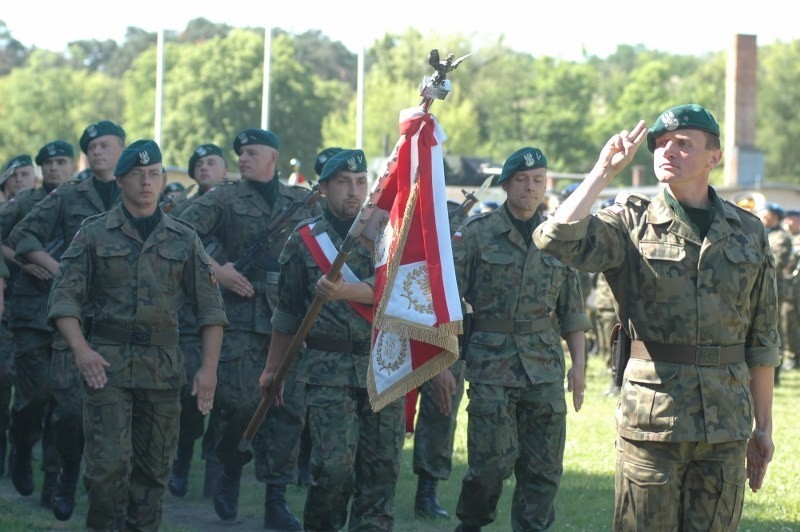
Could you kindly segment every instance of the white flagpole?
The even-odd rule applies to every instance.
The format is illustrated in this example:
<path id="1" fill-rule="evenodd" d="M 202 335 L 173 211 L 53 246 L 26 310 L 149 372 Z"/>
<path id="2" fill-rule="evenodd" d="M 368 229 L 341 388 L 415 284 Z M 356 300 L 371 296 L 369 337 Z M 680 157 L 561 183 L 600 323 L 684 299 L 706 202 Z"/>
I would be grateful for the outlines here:
<path id="1" fill-rule="evenodd" d="M 264 58 L 262 90 L 262 110 L 261 129 L 269 129 L 269 107 L 270 85 L 271 51 L 271 41 L 272 27 L 268 25 L 265 30 Z"/>
<path id="2" fill-rule="evenodd" d="M 364 46 L 360 45 L 358 53 L 357 80 L 357 98 L 356 121 L 356 148 L 363 149 L 363 133 L 364 111 L 364 63 L 365 55 Z"/>
<path id="3" fill-rule="evenodd" d="M 157 63 L 155 105 L 154 130 L 154 139 L 157 144 L 163 148 L 161 144 L 162 124 L 163 83 L 164 61 L 164 30 L 162 27 L 157 34 Z"/>

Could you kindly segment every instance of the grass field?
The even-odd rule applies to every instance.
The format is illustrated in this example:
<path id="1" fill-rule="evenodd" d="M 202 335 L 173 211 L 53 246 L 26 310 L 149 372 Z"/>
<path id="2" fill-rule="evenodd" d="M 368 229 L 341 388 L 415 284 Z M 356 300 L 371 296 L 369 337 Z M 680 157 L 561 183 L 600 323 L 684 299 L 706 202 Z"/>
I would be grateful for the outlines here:
<path id="1" fill-rule="evenodd" d="M 609 530 L 613 513 L 614 423 L 615 399 L 603 396 L 609 380 L 600 361 L 594 358 L 589 361 L 587 376 L 587 399 L 581 413 L 569 413 L 564 476 L 557 500 L 557 519 L 553 530 L 586 531 Z M 740 531 L 800 531 L 800 425 L 797 420 L 800 397 L 800 370 L 782 372 L 782 385 L 776 388 L 774 406 L 774 435 L 776 454 L 767 474 L 765 487 L 756 494 L 747 492 Z M 203 463 L 198 458 L 193 466 L 189 494 L 183 499 L 177 499 L 167 494 L 163 531 L 258 530 L 262 527 L 264 486 L 254 480 L 251 463 L 246 470 L 240 499 L 239 518 L 235 523 L 223 523 L 215 516 L 210 500 L 201 497 Z M 454 514 L 461 482 L 466 466 L 466 415 L 462 401 L 452 479 L 438 486 L 439 501 L 451 514 L 450 520 L 437 522 L 416 521 L 412 509 L 417 480 L 411 469 L 413 439 L 406 442 L 402 475 L 396 493 L 396 532 L 407 532 L 452 530 L 457 524 Z M 7 478 L 0 479 L 0 531 L 60 530 L 82 530 L 86 504 L 84 492 L 79 488 L 79 504 L 72 519 L 65 523 L 57 522 L 49 511 L 38 507 L 41 479 L 39 475 L 35 494 L 27 498 L 19 497 Z M 507 482 L 499 505 L 497 521 L 483 530 L 489 531 L 510 531 L 510 505 L 514 482 L 513 476 Z M 289 505 L 299 517 L 302 513 L 305 491 L 291 486 L 287 493 Z"/>

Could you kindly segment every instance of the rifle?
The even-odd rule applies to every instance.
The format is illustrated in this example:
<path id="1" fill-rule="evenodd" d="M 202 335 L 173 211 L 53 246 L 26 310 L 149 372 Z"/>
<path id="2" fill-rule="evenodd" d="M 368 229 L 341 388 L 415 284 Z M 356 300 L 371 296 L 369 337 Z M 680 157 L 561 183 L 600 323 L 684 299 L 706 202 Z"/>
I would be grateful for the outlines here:
<path id="1" fill-rule="evenodd" d="M 271 219 L 264 232 L 248 246 L 240 258 L 234 263 L 234 267 L 239 273 L 244 274 L 254 265 L 258 263 L 258 259 L 262 256 L 262 253 L 271 247 L 277 237 L 291 219 L 292 215 L 298 210 L 303 207 L 310 207 L 317 202 L 320 196 L 319 185 L 315 184 L 308 193 L 302 200 L 297 200 L 285 206 L 276 216 Z"/>
<path id="2" fill-rule="evenodd" d="M 159 207 L 166 215 L 177 206 L 181 202 L 189 197 L 196 187 L 196 184 L 191 184 L 191 185 L 179 193 L 174 196 L 167 196 L 164 200 L 159 203 Z"/>
<path id="3" fill-rule="evenodd" d="M 285 377 L 325 301 L 319 296 L 315 296 L 274 375 L 266 396 L 262 398 L 246 429 L 238 446 L 238 456 L 232 449 L 230 458 L 241 460 L 242 464 L 247 463 L 253 454 L 248 450 L 250 443 L 274 400 L 281 383 Z M 386 184 L 392 176 L 393 168 L 397 161 L 400 143 L 398 143 L 384 165 L 384 170 L 367 197 L 343 242 L 338 253 L 325 277 L 329 280 L 336 279 L 347 258 L 355 247 L 381 196 Z M 429 55 L 429 63 L 437 72 L 431 77 L 422 78 L 420 107 L 426 114 L 435 99 L 444 99 L 450 90 L 449 80 L 446 79 L 447 73 L 455 69 L 469 54 L 454 61 L 454 55 L 450 54 L 445 63 L 439 62 L 439 53 L 434 48 Z M 225 448 L 221 444 L 218 449 Z"/>
<path id="4" fill-rule="evenodd" d="M 468 192 L 462 188 L 462 192 L 466 197 L 460 206 L 458 211 L 461 216 L 467 216 L 472 208 L 478 200 L 480 195 L 491 185 L 494 176 L 488 176 L 477 190 L 473 192 Z"/>

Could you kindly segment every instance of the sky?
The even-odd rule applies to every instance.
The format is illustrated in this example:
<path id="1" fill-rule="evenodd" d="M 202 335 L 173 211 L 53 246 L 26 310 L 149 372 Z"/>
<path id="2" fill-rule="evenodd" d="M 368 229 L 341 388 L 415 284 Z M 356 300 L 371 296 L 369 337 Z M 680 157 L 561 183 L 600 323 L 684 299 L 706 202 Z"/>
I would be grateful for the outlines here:
<path id="1" fill-rule="evenodd" d="M 387 33 L 403 33 L 412 26 L 426 36 L 462 34 L 468 37 L 476 47 L 496 42 L 500 39 L 513 49 L 536 56 L 548 56 L 568 60 L 579 60 L 584 53 L 604 57 L 614 52 L 619 44 L 637 45 L 674 54 L 699 54 L 728 50 L 736 34 L 755 34 L 759 45 L 790 41 L 800 38 L 796 19 L 786 12 L 786 0 L 761 0 L 745 3 L 738 0 L 701 0 L 659 3 L 585 0 L 490 0 L 482 2 L 463 0 L 395 0 L 391 2 L 376 0 L 242 0 L 231 2 L 216 0 L 142 0 L 124 2 L 89 0 L 68 2 L 6 1 L 0 15 L 12 36 L 22 44 L 62 52 L 70 41 L 90 39 L 124 41 L 126 28 L 131 26 L 154 32 L 160 29 L 182 31 L 190 20 L 201 17 L 236 27 L 262 27 L 270 25 L 292 33 L 316 29 L 356 53 L 362 46 L 367 48 Z M 459 56 L 470 51 L 440 50 L 443 54 L 452 52 Z"/>

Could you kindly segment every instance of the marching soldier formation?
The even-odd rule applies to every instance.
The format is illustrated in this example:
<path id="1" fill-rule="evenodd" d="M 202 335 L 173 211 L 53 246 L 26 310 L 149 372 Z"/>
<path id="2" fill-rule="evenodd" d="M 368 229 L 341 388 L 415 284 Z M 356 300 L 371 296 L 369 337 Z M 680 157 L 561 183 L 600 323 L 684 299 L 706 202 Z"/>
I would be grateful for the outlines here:
<path id="1" fill-rule="evenodd" d="M 371 348 L 374 265 L 371 248 L 358 243 L 335 280 L 325 277 L 368 194 L 367 161 L 361 149 L 321 149 L 314 166 L 319 182 L 290 187 L 279 179 L 280 138 L 272 131 L 248 127 L 231 139 L 242 179 L 230 179 L 222 147 L 208 143 L 197 146 L 187 162 L 192 187 L 168 186 L 158 143 L 145 139 L 127 144 L 123 127 L 102 119 L 86 127 L 78 144 L 90 167 L 77 177 L 73 146 L 62 138 L 46 143 L 34 158 L 21 153 L 4 164 L 0 186 L 6 201 L 0 205 L 0 312 L 0 471 L 23 497 L 35 493 L 34 446 L 42 448 L 40 501 L 59 521 L 71 520 L 79 496 L 88 498 L 85 525 L 90 530 L 158 530 L 167 491 L 178 500 L 187 494 L 198 439 L 205 465 L 203 492 L 221 521 L 236 521 L 244 467 L 253 459 L 256 479 L 265 484 L 263 525 L 266 530 L 393 530 L 408 408 L 403 397 L 376 413 L 370 409 L 366 381 Z M 507 199 L 493 211 L 471 215 L 451 209 L 453 259 L 462 302 L 471 319 L 461 339 L 462 358 L 421 387 L 412 466 L 418 480 L 413 513 L 442 527 L 470 532 L 497 521 L 516 531 L 545 530 L 558 522 L 555 501 L 562 475 L 568 408 L 579 411 L 584 402 L 585 333 L 592 329 L 585 296 L 592 289 L 597 352 L 618 374 L 607 395 L 618 396 L 614 530 L 737 529 L 746 483 L 757 492 L 773 455 L 771 404 L 779 367 L 795 368 L 800 341 L 795 323 L 800 303 L 800 214 L 770 203 L 754 214 L 719 198 L 707 176 L 721 159 L 718 124 L 710 112 L 693 103 L 663 111 L 649 129 L 643 122 L 610 138 L 595 167 L 550 214 L 543 212 L 548 159 L 537 147 L 526 146 L 509 155 L 497 180 Z M 594 210 L 598 195 L 646 141 L 664 190 L 653 198 L 626 193 Z M 457 413 L 466 387 L 468 465 L 456 507 L 447 509 L 436 497 L 437 484 L 450 479 Z M 247 451 L 238 445 L 263 395 L 276 396 Z M 622 325 L 630 359 L 621 363 L 609 340 L 613 324 Z M 497 516 L 497 506 L 506 478 L 515 479 L 511 516 Z M 302 516 L 286 504 L 287 485 L 308 486 Z M 301 328 L 309 333 L 296 354 L 287 351 Z M 303 328 L 306 313 L 321 300 L 311 328 Z M 285 378 L 276 384 L 274 374 L 288 366 Z"/>

